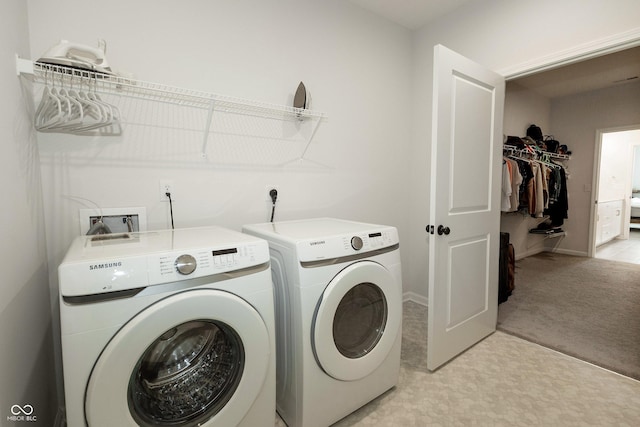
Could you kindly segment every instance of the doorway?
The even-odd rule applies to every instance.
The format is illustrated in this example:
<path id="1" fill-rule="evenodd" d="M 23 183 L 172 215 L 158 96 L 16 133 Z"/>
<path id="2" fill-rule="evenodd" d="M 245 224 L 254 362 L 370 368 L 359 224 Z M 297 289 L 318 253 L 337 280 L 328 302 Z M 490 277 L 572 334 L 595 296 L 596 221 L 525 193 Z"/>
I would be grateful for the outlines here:
<path id="1" fill-rule="evenodd" d="M 599 165 L 599 160 L 594 158 L 594 147 L 596 143 L 597 132 L 587 128 L 600 121 L 586 122 L 584 128 L 578 130 L 581 132 L 579 142 L 585 142 L 586 149 L 581 150 L 579 146 L 570 146 L 569 148 L 573 150 L 572 160 L 568 161 L 569 168 L 573 174 L 573 184 L 571 189 L 575 192 L 573 198 L 570 193 L 569 208 L 569 219 L 564 223 L 568 225 L 580 223 L 580 226 L 568 230 L 574 239 L 572 243 L 576 243 L 572 248 L 578 248 L 574 251 L 564 251 L 565 256 L 559 248 L 549 246 L 539 249 L 537 247 L 535 253 L 546 250 L 561 252 L 560 255 L 546 253 L 529 259 L 538 263 L 533 271 L 533 277 L 539 277 L 551 270 L 552 265 L 566 267 L 566 260 L 585 260 L 587 255 L 593 256 L 593 254 L 588 254 L 590 246 L 595 238 L 595 227 L 591 230 L 595 215 L 594 203 L 596 191 L 598 187 L 593 182 L 595 178 L 593 173 L 594 165 Z M 545 282 L 555 284 L 554 289 L 566 292 L 571 296 L 564 298 L 557 298 L 553 301 L 545 303 L 546 305 L 533 306 L 530 298 L 517 298 L 524 294 L 519 293 L 519 280 L 522 276 L 523 269 L 516 264 L 516 278 L 514 294 L 505 304 L 501 304 L 499 308 L 499 329 L 505 331 L 508 329 L 507 321 L 513 322 L 519 315 L 518 319 L 522 319 L 519 313 L 533 313 L 538 314 L 527 320 L 523 323 L 528 330 L 523 330 L 520 336 L 526 339 L 535 341 L 533 337 L 537 337 L 538 342 L 547 344 L 547 342 L 542 340 L 540 335 L 536 335 L 537 331 L 533 325 L 536 320 L 547 319 L 554 319 L 551 323 L 555 328 L 568 332 L 568 328 L 560 327 L 559 318 L 552 318 L 550 315 L 542 314 L 553 310 L 553 304 L 564 301 L 576 301 L 573 297 L 575 294 L 585 295 L 585 289 L 579 287 L 576 292 L 572 293 L 568 286 L 564 286 L 565 282 L 560 276 L 547 277 Z M 596 310 L 588 310 L 588 308 L 594 309 L 601 305 L 604 307 L 604 304 L 612 298 L 593 298 L 581 303 L 573 305 L 582 309 L 589 313 Z M 620 126 L 636 124 L 635 129 L 640 128 L 637 124 L 637 115 L 634 117 L 623 116 L 628 120 L 621 120 L 615 121 L 608 126 Z M 515 233 L 522 233 L 524 241 L 528 238 L 529 224 L 525 223 L 520 229 L 515 229 Z M 610 277 L 611 282 L 607 283 L 608 276 L 599 281 L 603 286 L 616 285 L 614 277 Z M 614 263 L 606 263 L 609 267 L 604 267 L 598 270 L 599 273 L 609 269 L 614 270 Z M 588 360 L 588 357 L 576 351 L 573 355 L 584 360 Z M 604 319 L 609 320 L 609 316 L 603 316 L 600 323 L 598 323 L 599 328 L 604 328 Z M 567 319 L 570 317 L 567 311 L 560 311 L 561 317 Z M 576 200 L 582 198 L 583 202 L 577 210 L 576 208 Z M 524 223 L 517 215 L 512 222 Z M 506 305 L 512 305 L 517 304 L 516 310 L 510 310 Z M 509 82 L 519 83 L 521 78 L 512 78 Z M 636 54 L 638 48 L 634 48 L 634 55 L 640 62 L 640 55 Z M 606 129 L 609 131 L 632 130 L 628 127 L 625 129 Z M 554 239 L 553 243 L 559 242 L 562 249 L 561 239 Z M 578 255 L 584 258 L 572 257 L 566 257 L 566 255 Z M 584 330 L 584 325 L 577 321 L 578 328 L 582 327 Z M 542 328 L 542 330 L 553 330 L 554 327 Z M 581 315 L 577 315 L 572 319 L 582 319 Z M 540 67 L 541 74 L 548 73 Z M 556 116 L 554 116 L 554 126 L 558 121 Z M 628 194 L 631 195 L 632 188 L 628 188 Z M 574 135 L 564 131 L 563 135 Z M 533 284 L 530 288 L 538 290 Z M 631 154 L 626 154 L 627 159 L 631 157 Z M 560 137 L 562 143 L 562 135 L 555 135 Z M 516 256 L 518 259 L 518 252 L 516 248 Z M 582 238 L 582 242 L 575 242 Z M 520 282 L 521 288 L 525 285 Z M 552 345 L 545 345 L 549 347 L 554 348 Z M 628 88 L 637 86 L 625 86 Z M 531 222 L 530 217 L 526 221 Z M 637 306 L 633 308 L 637 312 Z M 554 107 L 554 114 L 557 110 Z M 583 121 L 585 117 L 580 117 Z M 555 132 L 560 132 L 556 128 Z M 507 111 L 508 105 L 504 110 Z M 589 260 L 592 261 L 602 261 L 598 260 Z M 531 75 L 535 73 L 532 70 Z M 631 340 L 626 342 L 630 344 Z M 617 109 L 611 108 L 612 111 Z M 602 71 L 606 74 L 606 70 Z M 529 110 L 524 111 L 529 113 Z M 554 132 L 552 129 L 550 133 Z"/>
<path id="2" fill-rule="evenodd" d="M 565 223 L 566 237 L 550 240 L 528 234 L 530 230 L 538 225 L 533 219 L 511 214 L 502 217 L 508 228 L 500 230 L 510 232 L 518 258 L 549 250 L 573 255 L 594 257 L 595 253 L 592 249 L 595 231 L 591 226 L 595 213 L 593 209 L 595 189 L 593 170 L 597 161 L 595 157 L 596 134 L 599 129 L 593 125 L 599 122 L 603 128 L 617 126 L 616 131 L 624 130 L 620 126 L 638 125 L 635 103 L 631 95 L 640 83 L 640 47 L 633 47 L 626 50 L 541 72 L 509 79 L 507 83 L 507 98 L 505 104 L 504 134 L 508 135 L 523 136 L 528 126 L 533 123 L 541 127 L 544 134 L 555 134 L 562 144 L 568 144 L 573 157 L 567 163 L 571 173 L 569 180 L 570 199 L 569 204 L 569 218 Z M 575 77 L 578 85 L 570 80 Z"/>
<path id="3" fill-rule="evenodd" d="M 594 211 L 592 215 L 592 236 L 590 253 L 597 258 L 640 264 L 640 125 L 629 129 L 606 130 L 598 132 L 594 166 Z"/>

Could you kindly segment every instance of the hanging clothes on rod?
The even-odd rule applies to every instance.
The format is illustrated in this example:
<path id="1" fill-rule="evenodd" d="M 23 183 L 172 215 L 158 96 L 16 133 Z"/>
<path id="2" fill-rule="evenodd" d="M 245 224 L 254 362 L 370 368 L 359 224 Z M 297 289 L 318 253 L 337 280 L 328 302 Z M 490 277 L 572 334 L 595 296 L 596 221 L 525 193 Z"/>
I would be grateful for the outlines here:
<path id="1" fill-rule="evenodd" d="M 505 145 L 503 160 L 503 187 L 502 212 L 525 212 L 538 219 L 548 215 L 554 227 L 561 226 L 568 215 L 568 203 L 565 166 L 556 162 L 560 160 L 567 160 L 568 156 L 547 153 L 538 148 L 527 145 L 522 148 Z"/>
<path id="2" fill-rule="evenodd" d="M 502 204 L 502 211 L 507 212 L 517 211 L 520 203 L 521 195 L 520 188 L 523 182 L 523 176 L 517 163 L 513 158 L 503 158 Z"/>

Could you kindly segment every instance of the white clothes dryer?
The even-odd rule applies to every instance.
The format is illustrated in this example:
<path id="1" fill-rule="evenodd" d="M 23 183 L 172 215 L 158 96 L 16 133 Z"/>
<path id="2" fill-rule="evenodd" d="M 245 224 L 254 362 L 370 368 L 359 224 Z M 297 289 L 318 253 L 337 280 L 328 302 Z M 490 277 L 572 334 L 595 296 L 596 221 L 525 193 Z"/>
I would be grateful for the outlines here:
<path id="1" fill-rule="evenodd" d="M 242 231 L 269 241 L 272 275 L 275 287 L 276 325 L 276 392 L 277 410 L 289 427 L 326 427 L 354 411 L 397 384 L 400 365 L 402 307 L 401 265 L 397 230 L 393 227 L 360 223 L 329 218 L 246 225 Z"/>
<path id="2" fill-rule="evenodd" d="M 183 427 L 200 426 L 215 427 L 272 425 L 275 417 L 275 350 L 273 288 L 269 267 L 269 251 L 265 241 L 217 226 L 115 235 L 82 236 L 75 239 L 59 268 L 61 334 L 67 419 L 68 427 L 159 426 Z"/>

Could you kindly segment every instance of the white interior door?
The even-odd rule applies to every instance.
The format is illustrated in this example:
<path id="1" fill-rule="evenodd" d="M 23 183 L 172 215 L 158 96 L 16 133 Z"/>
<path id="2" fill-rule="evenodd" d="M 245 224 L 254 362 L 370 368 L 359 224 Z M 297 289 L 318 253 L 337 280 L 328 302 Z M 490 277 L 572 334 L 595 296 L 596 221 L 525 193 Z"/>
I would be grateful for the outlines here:
<path id="1" fill-rule="evenodd" d="M 430 209 L 429 266 L 428 337 L 427 364 L 429 370 L 434 370 L 496 330 L 497 318 L 499 234 L 500 213 L 502 128 L 505 83 L 503 77 L 438 44 L 434 51 L 434 91 Z"/>

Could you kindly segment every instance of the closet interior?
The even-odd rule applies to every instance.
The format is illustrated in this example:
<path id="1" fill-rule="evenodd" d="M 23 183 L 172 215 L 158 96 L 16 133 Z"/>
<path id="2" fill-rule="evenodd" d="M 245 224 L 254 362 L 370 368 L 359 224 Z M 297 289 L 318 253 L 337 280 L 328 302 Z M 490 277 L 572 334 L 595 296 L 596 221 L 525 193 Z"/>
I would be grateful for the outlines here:
<path id="1" fill-rule="evenodd" d="M 515 257 L 520 258 L 530 255 L 529 249 L 533 248 L 538 252 L 542 250 L 545 239 L 565 237 L 565 231 L 562 227 L 568 215 L 568 203 L 567 180 L 569 176 L 568 162 L 570 155 L 566 151 L 566 146 L 558 151 L 558 142 L 547 136 L 547 142 L 534 140 L 529 137 L 522 138 L 510 136 L 506 140 L 503 147 L 501 216 L 501 232 L 509 234 L 509 239 L 520 242 L 520 251 L 516 251 Z M 524 241 L 524 253 L 517 254 L 522 251 L 523 245 Z"/>

